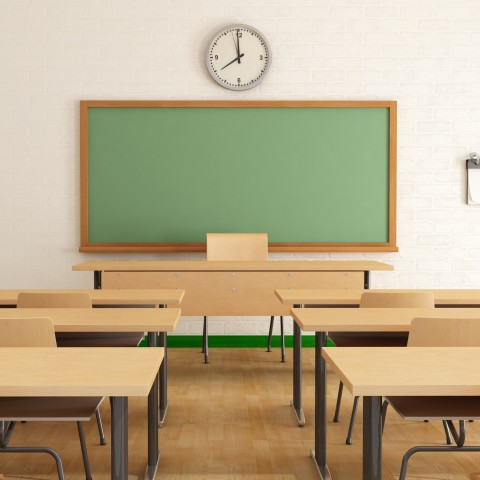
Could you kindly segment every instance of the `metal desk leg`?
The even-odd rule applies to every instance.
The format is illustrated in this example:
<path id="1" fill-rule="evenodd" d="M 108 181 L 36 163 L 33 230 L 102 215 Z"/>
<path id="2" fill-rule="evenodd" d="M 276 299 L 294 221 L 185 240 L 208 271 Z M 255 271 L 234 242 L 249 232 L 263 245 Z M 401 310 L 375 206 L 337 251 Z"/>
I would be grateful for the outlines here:
<path id="1" fill-rule="evenodd" d="M 302 428 L 305 424 L 305 419 L 302 407 L 302 377 L 301 379 L 302 371 L 302 348 L 301 344 L 302 340 L 302 333 L 299 325 L 294 320 L 293 327 L 293 334 L 294 338 L 293 349 L 293 399 L 290 404 L 293 407 L 297 420 L 298 425 Z M 296 309 L 299 306 L 295 306 Z"/>
<path id="2" fill-rule="evenodd" d="M 128 480 L 128 397 L 110 397 L 111 409 L 111 480 Z"/>
<path id="3" fill-rule="evenodd" d="M 160 401 L 159 410 L 159 417 L 158 426 L 162 427 L 165 420 L 166 415 L 168 407 L 167 392 L 167 332 L 160 332 L 159 336 L 160 342 L 159 341 L 160 347 L 164 347 L 164 358 L 159 371 L 159 395 Z"/>
<path id="4" fill-rule="evenodd" d="M 322 357 L 322 350 L 326 340 L 326 332 L 316 332 L 315 355 L 315 450 L 311 450 L 311 456 L 317 469 L 319 475 L 322 480 L 331 480 L 331 476 L 327 465 L 326 450 L 326 365 L 325 361 Z"/>
<path id="5" fill-rule="evenodd" d="M 159 381 L 157 376 L 151 388 L 148 398 L 148 462 L 145 474 L 145 480 L 154 480 L 156 475 L 160 457 L 159 453 L 158 442 L 158 383 Z M 148 332 L 148 339 L 149 347 L 156 347 L 157 343 L 157 332 Z"/>
<path id="6" fill-rule="evenodd" d="M 382 428 L 381 423 L 382 397 L 363 397 L 363 480 L 382 480 Z"/>
<path id="7" fill-rule="evenodd" d="M 102 284 L 102 271 L 94 271 L 94 289 L 101 289 L 102 287 L 101 282 Z"/>

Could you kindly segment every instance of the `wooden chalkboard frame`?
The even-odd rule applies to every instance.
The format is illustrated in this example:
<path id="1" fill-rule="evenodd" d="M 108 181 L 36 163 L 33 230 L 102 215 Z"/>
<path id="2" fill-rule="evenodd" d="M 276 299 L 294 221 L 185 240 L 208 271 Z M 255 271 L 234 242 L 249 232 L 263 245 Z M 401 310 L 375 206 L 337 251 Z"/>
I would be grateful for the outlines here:
<path id="1" fill-rule="evenodd" d="M 397 176 L 396 172 L 397 156 L 397 101 L 391 101 L 177 101 L 83 100 L 80 104 L 80 218 L 81 234 L 79 252 L 123 252 L 140 253 L 163 252 L 201 252 L 206 250 L 206 243 L 93 243 L 88 240 L 88 113 L 89 107 L 102 108 L 207 108 L 212 107 L 223 108 L 322 108 L 386 108 L 389 112 L 389 174 L 388 211 L 389 215 L 388 226 L 388 242 L 376 242 L 368 243 L 364 242 L 320 243 L 303 242 L 287 243 L 269 243 L 269 252 L 394 252 L 399 250 L 396 244 L 396 190 Z"/>

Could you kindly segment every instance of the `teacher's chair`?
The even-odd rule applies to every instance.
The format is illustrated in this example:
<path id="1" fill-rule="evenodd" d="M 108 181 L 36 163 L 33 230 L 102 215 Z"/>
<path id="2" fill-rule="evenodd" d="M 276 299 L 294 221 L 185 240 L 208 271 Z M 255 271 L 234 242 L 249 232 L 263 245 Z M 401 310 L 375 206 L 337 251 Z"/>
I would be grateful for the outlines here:
<path id="1" fill-rule="evenodd" d="M 207 251 L 207 261 L 268 261 L 268 235 L 265 233 L 207 233 L 206 237 Z M 203 345 L 204 361 L 208 364 L 208 317 L 204 315 L 203 334 Z M 281 342 L 281 361 L 285 363 L 284 325 L 283 316 L 280 316 Z M 271 341 L 275 316 L 271 316 L 267 351 L 271 352 Z"/>

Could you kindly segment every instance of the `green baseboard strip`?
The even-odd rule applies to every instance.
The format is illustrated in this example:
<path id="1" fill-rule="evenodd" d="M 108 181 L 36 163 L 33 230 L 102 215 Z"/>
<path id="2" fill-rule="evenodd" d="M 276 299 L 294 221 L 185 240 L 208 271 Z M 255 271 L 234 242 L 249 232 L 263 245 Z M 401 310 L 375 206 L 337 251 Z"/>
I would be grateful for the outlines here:
<path id="1" fill-rule="evenodd" d="M 209 335 L 208 340 L 208 345 L 212 348 L 266 348 L 268 339 L 267 336 L 257 335 Z M 170 335 L 168 338 L 168 348 L 202 348 L 202 335 Z M 302 335 L 302 347 L 315 347 L 315 335 Z M 280 348 L 280 336 L 275 334 L 272 338 L 272 348 Z M 285 335 L 285 345 L 288 349 L 293 347 L 293 335 Z M 147 346 L 148 344 L 146 336 L 138 346 Z M 327 338 L 327 346 L 333 346 L 333 343 Z"/>

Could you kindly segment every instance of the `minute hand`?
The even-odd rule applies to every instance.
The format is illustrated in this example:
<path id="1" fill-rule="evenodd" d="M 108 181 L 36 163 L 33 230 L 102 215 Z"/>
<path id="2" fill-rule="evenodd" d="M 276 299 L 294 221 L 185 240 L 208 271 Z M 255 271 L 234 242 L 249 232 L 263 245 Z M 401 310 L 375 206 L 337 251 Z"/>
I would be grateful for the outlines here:
<path id="1" fill-rule="evenodd" d="M 244 56 L 244 54 L 242 54 L 240 55 L 230 62 L 220 69 L 222 70 L 233 63 L 240 59 L 240 58 Z"/>

